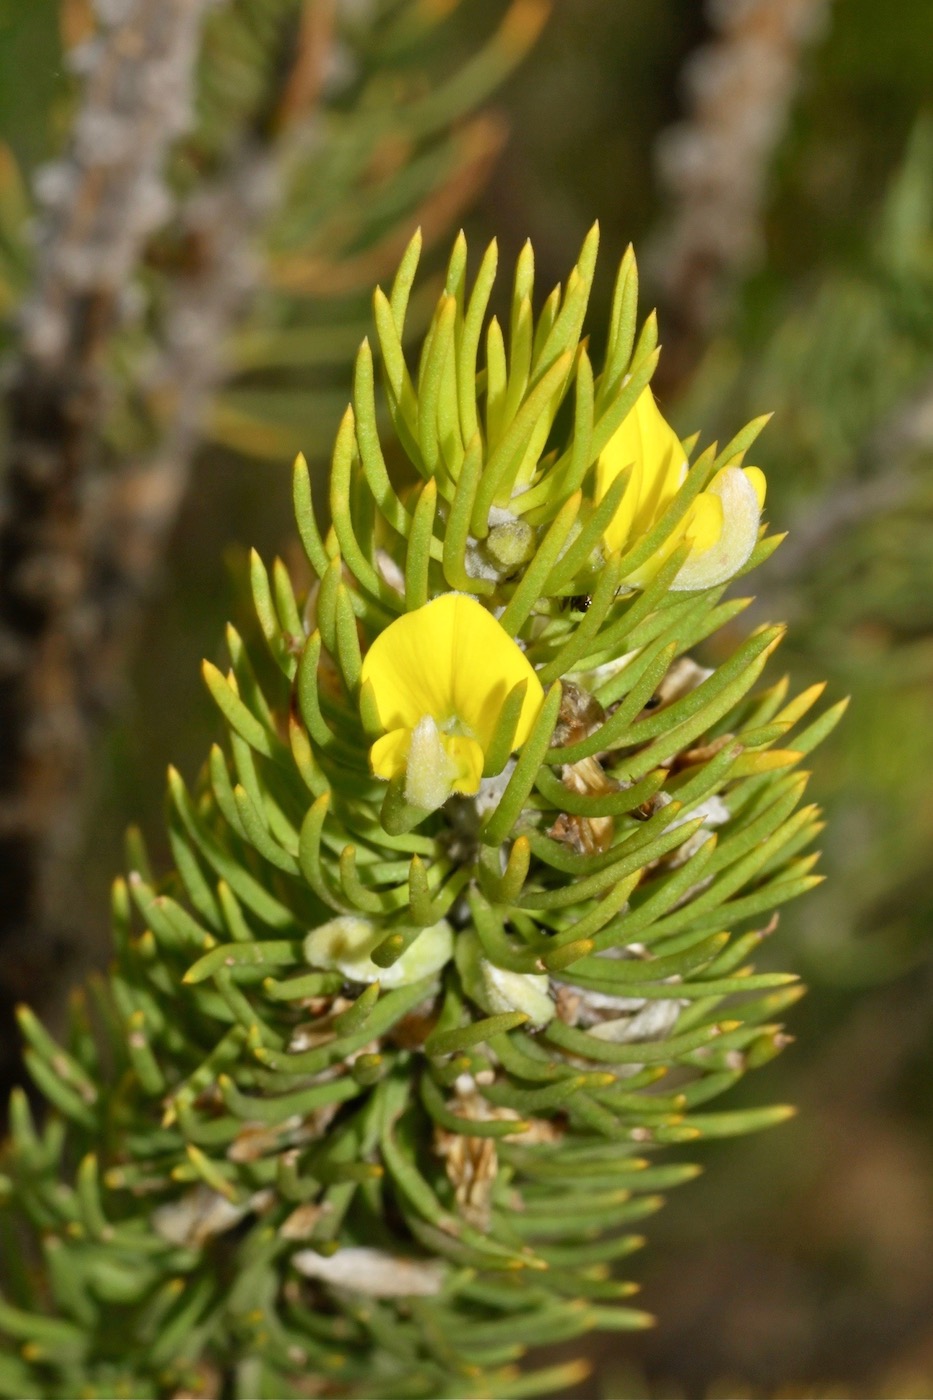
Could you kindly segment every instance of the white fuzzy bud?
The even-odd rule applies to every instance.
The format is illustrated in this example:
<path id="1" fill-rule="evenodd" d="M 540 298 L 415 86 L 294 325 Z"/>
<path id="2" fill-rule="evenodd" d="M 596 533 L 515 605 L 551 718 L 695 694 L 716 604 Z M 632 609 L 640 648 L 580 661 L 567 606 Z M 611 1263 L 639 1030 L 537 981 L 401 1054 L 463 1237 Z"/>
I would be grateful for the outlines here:
<path id="1" fill-rule="evenodd" d="M 549 980 L 547 975 L 519 973 L 502 969 L 484 959 L 480 963 L 481 977 L 490 1009 L 496 1013 L 519 1012 L 526 1014 L 534 1028 L 541 1028 L 554 1018 L 555 1006 L 548 994 Z"/>
<path id="2" fill-rule="evenodd" d="M 348 915 L 333 919 L 310 932 L 305 939 L 304 952 L 309 963 L 315 967 L 338 971 L 350 981 L 361 983 L 379 982 L 383 988 L 389 989 L 410 984 L 438 972 L 451 958 L 453 951 L 453 935 L 450 925 L 443 920 L 421 932 L 419 936 L 391 966 L 384 968 L 372 961 L 371 953 L 386 936 L 386 929 L 362 918 Z"/>

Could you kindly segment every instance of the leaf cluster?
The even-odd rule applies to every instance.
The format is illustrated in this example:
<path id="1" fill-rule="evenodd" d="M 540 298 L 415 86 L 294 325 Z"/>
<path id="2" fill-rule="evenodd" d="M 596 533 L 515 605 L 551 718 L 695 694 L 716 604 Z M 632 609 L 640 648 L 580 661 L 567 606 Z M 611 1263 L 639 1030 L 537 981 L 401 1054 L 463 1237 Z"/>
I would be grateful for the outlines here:
<path id="1" fill-rule="evenodd" d="M 810 844 L 822 827 L 798 765 L 839 719 L 840 705 L 808 719 L 822 686 L 789 699 L 787 681 L 757 685 L 783 629 L 760 627 L 702 672 L 687 653 L 729 625 L 748 601 L 669 590 L 682 556 L 673 554 L 642 592 L 620 587 L 620 578 L 656 551 L 715 469 L 740 460 L 762 423 L 699 455 L 662 520 L 619 561 L 601 549 L 607 507 L 594 496 L 593 463 L 649 378 L 657 356 L 654 320 L 637 332 L 635 258 L 622 259 L 603 370 L 590 365 L 584 323 L 597 249 L 594 229 L 569 277 L 533 315 L 533 253 L 526 247 L 516 265 L 508 329 L 485 317 L 497 260 L 491 247 L 470 286 L 465 240 L 457 241 L 417 365 L 408 363 L 403 335 L 420 246 L 411 243 L 389 292 L 373 298 L 384 420 L 368 341 L 357 354 L 353 401 L 338 432 L 331 475 L 331 527 L 319 527 L 303 460 L 294 473 L 296 519 L 315 582 L 301 597 L 283 564 L 252 559 L 252 590 L 263 655 L 228 630 L 229 669 L 204 669 L 227 731 L 192 790 L 172 771 L 167 818 L 175 869 L 154 875 L 139 836 L 130 837 L 129 877 L 114 886 L 114 973 L 77 1003 L 65 1046 L 23 1012 L 31 1072 L 54 1111 L 40 1130 L 19 1095 L 5 1171 L 8 1278 L 0 1329 L 15 1345 L 0 1367 L 0 1394 L 164 1395 L 186 1384 L 231 1394 L 529 1395 L 567 1388 L 579 1369 L 519 1370 L 527 1349 L 599 1329 L 623 1331 L 649 1323 L 613 1267 L 642 1242 L 634 1227 L 697 1169 L 653 1160 L 661 1147 L 754 1130 L 782 1120 L 788 1109 L 720 1110 L 709 1105 L 786 1043 L 780 1018 L 801 992 L 794 978 L 751 968 L 771 910 L 815 884 Z M 477 800 L 455 799 L 427 819 L 368 770 L 373 714 L 359 679 L 364 648 L 397 616 L 452 588 L 480 595 L 537 667 L 548 693 L 528 742 Z M 455 959 L 442 970 L 395 987 L 350 982 L 336 967 L 308 964 L 305 936 L 335 918 L 367 919 L 378 933 L 371 960 L 388 970 L 442 919 L 455 928 Z M 328 1273 L 328 1263 L 372 1248 L 420 1281 L 391 1293 Z M 489 978 L 544 980 L 555 1014 L 537 1029 L 517 994 L 510 1010 L 489 993 Z M 506 702 L 495 769 L 510 751 L 518 709 Z M 38 1248 L 43 1268 L 13 1266 Z M 752 564 L 774 547 L 763 537 Z"/>

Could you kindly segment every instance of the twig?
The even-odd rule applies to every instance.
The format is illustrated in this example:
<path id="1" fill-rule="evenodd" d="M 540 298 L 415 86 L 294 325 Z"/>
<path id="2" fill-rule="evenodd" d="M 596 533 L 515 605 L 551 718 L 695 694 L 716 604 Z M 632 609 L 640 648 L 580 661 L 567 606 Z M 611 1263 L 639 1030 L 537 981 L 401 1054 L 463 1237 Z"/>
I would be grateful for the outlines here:
<path id="1" fill-rule="evenodd" d="M 182 225 L 197 253 L 195 268 L 176 278 L 166 313 L 163 349 L 146 384 L 151 401 L 157 401 L 165 430 L 152 456 L 131 462 L 98 494 L 91 527 L 91 567 L 87 590 L 92 634 L 88 639 L 84 672 L 88 704 L 110 712 L 125 658 L 127 638 L 152 590 L 168 538 L 186 493 L 208 403 L 225 376 L 224 351 L 231 327 L 256 284 L 256 269 L 251 243 L 272 202 L 268 151 L 258 147 L 242 152 L 229 176 L 214 188 L 200 192 L 182 211 Z"/>
<path id="2" fill-rule="evenodd" d="M 6 391 L 9 436 L 0 535 L 0 946 L 17 934 L 32 948 L 52 909 L 64 904 L 52 878 L 73 838 L 71 794 L 81 789 L 88 739 L 80 702 L 80 665 L 89 620 L 83 606 L 89 563 L 87 502 L 96 472 L 106 394 L 102 357 L 112 331 L 126 317 L 128 285 L 148 236 L 166 219 L 172 204 L 161 177 L 167 149 L 188 123 L 201 20 L 211 0 L 96 0 L 101 30 L 79 53 L 86 81 L 68 152 L 60 163 L 46 172 L 39 193 L 47 209 L 37 232 L 37 286 L 23 313 L 19 350 Z"/>
<path id="3" fill-rule="evenodd" d="M 270 277 L 253 248 L 317 132 L 318 108 L 342 7 L 352 0 L 305 0 L 282 84 L 225 161 L 225 172 L 171 212 L 185 252 L 182 271 L 174 271 L 160 322 L 160 352 L 139 391 L 155 409 L 159 444 L 149 457 L 100 470 L 96 457 L 105 404 L 101 352 L 121 313 L 121 295 L 145 249 L 146 238 L 169 209 L 158 178 L 170 138 L 181 130 L 197 43 L 197 20 L 210 0 L 105 0 L 125 12 L 106 41 L 89 50 L 87 93 L 78 130 L 114 134 L 105 117 L 111 100 L 122 121 L 124 88 L 168 94 L 176 117 L 160 143 L 117 142 L 88 170 L 94 150 L 80 146 L 45 180 L 44 194 L 52 209 L 44 227 L 41 287 L 27 313 L 22 352 L 9 399 L 16 438 L 10 470 L 10 512 L 0 534 L 5 563 L 0 568 L 0 651 L 11 659 L 0 681 L 0 719 L 8 718 L 11 735 L 0 785 L 0 895 L 9 895 L 0 919 L 0 1021 L 37 970 L 17 978 L 23 948 L 36 949 L 60 920 L 77 836 L 89 748 L 102 716 L 114 709 L 130 637 L 156 581 L 167 539 L 185 495 L 208 408 L 229 371 L 225 356 L 230 334 L 261 277 Z M 428 242 L 464 206 L 502 140 L 501 124 L 482 115 L 463 125 L 462 164 L 418 209 Z M 155 85 L 146 78 L 148 32 L 136 33 L 151 9 L 159 16 L 154 35 L 167 29 L 169 11 L 186 16 L 185 43 L 173 51 L 176 71 L 184 54 L 187 89 L 178 74 Z M 492 79 L 522 56 L 543 22 L 547 0 L 513 0 L 499 33 Z M 397 253 L 391 241 L 414 230 L 405 227 L 349 263 L 350 279 L 373 272 L 367 257 Z M 114 215 L 118 198 L 139 200 L 146 215 L 129 222 L 133 237 Z M 135 156 L 112 190 L 100 188 L 104 172 L 131 146 Z M 88 227 L 80 211 L 107 196 L 108 216 Z M 31 566 L 32 589 L 46 588 L 38 604 L 23 584 L 23 565 Z M 97 226 L 122 237 L 109 256 Z M 336 267 L 326 279 L 331 294 L 344 267 Z M 119 65 L 120 57 L 136 64 L 132 79 Z M 100 80 L 101 67 L 111 73 L 109 87 Z"/>
<path id="4" fill-rule="evenodd" d="M 671 197 L 670 218 L 647 263 L 661 294 L 665 350 L 658 372 L 667 389 L 682 382 L 721 315 L 730 289 L 754 262 L 762 247 L 761 216 L 773 156 L 786 127 L 806 49 L 824 29 L 828 18 L 829 0 L 707 0 L 707 11 L 718 36 L 693 54 L 684 76 L 691 116 L 661 135 L 657 155 L 661 178 Z"/>
<path id="5" fill-rule="evenodd" d="M 274 214 L 291 174 L 317 140 L 320 102 L 344 9 L 351 9 L 351 0 L 305 0 L 294 48 L 278 101 L 259 132 L 245 136 L 224 177 L 192 198 L 179 214 L 181 229 L 194 254 L 189 272 L 177 277 L 166 315 L 163 350 L 145 388 L 169 427 L 151 458 L 131 464 L 100 491 L 91 529 L 93 566 L 88 593 L 93 636 L 88 638 L 84 672 L 88 703 L 111 710 L 130 632 L 154 586 L 167 539 L 185 495 L 206 414 L 214 394 L 228 376 L 225 355 L 229 332 L 247 306 L 259 280 L 283 285 L 274 268 L 260 265 L 253 248 L 258 235 Z M 427 247 L 461 214 L 485 179 L 504 139 L 503 123 L 492 114 L 484 112 L 463 123 L 456 171 L 436 187 L 410 215 L 363 252 L 331 259 L 301 260 L 302 294 L 329 297 L 366 287 L 395 267 L 415 227 L 420 225 Z M 495 42 L 512 63 L 532 44 L 549 10 L 545 0 L 516 0 L 507 11 Z"/>
<path id="6" fill-rule="evenodd" d="M 248 135 L 223 178 L 187 201 L 178 222 L 193 253 L 191 269 L 176 278 L 166 317 L 163 349 L 147 386 L 150 398 L 158 401 L 166 431 L 156 451 L 146 461 L 131 463 L 98 502 L 93 533 L 93 571 L 88 588 L 96 624 L 88 676 L 97 701 L 111 709 L 109 693 L 120 674 L 128 636 L 153 588 L 168 537 L 185 496 L 206 413 L 213 395 L 226 377 L 225 349 L 230 331 L 258 285 L 261 269 L 254 248 L 255 239 L 280 199 L 290 163 L 311 135 L 331 44 L 338 0 L 316 0 L 306 5 L 289 78 L 268 129 L 271 141 Z"/>

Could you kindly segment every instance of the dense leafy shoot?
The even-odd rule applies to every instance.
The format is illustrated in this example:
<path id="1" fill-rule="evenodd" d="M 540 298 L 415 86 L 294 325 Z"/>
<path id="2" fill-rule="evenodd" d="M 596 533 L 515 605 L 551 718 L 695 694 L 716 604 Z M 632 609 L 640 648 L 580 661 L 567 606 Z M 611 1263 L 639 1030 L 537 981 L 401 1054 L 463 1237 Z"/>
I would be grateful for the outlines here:
<path id="1" fill-rule="evenodd" d="M 205 664 L 205 678 L 228 727 L 192 792 L 171 772 L 168 823 L 176 869 L 154 876 L 139 836 L 130 838 L 130 876 L 114 886 L 115 970 L 75 1004 L 66 1047 L 23 1011 L 31 1073 L 56 1111 L 38 1129 L 21 1094 L 4 1169 L 6 1282 L 0 1330 L 12 1343 L 0 1365 L 0 1395 L 161 1395 L 198 1384 L 207 1395 L 527 1396 L 568 1387 L 580 1369 L 517 1370 L 526 1349 L 599 1329 L 628 1330 L 648 1322 L 611 1266 L 640 1244 L 635 1228 L 694 1167 L 653 1162 L 655 1148 L 776 1124 L 787 1109 L 710 1110 L 710 1102 L 783 1047 L 780 1015 L 800 995 L 792 976 L 754 973 L 748 962 L 775 908 L 816 882 L 808 846 L 821 827 L 798 765 L 838 719 L 840 706 L 807 721 L 821 686 L 789 699 L 786 681 L 757 686 L 781 627 L 716 644 L 717 667 L 701 669 L 689 652 L 735 619 L 748 600 L 722 600 L 727 581 L 769 555 L 777 540 L 758 529 L 764 479 L 743 461 L 764 419 L 691 461 L 667 428 L 662 472 L 649 434 L 626 448 L 633 413 L 658 413 L 647 387 L 658 356 L 652 318 L 636 337 L 637 268 L 629 251 L 620 267 L 603 370 L 593 373 L 583 326 L 598 242 L 592 231 L 570 276 L 534 317 L 532 249 L 518 257 L 508 330 L 486 316 L 498 255 L 490 246 L 471 285 L 461 236 L 416 366 L 402 348 L 420 240 L 373 303 L 386 420 L 377 406 L 373 348 L 364 340 L 332 461 L 329 530 L 319 528 L 303 459 L 294 475 L 296 520 L 315 581 L 301 598 L 282 563 L 251 568 L 259 648 L 229 630 L 229 671 Z"/>

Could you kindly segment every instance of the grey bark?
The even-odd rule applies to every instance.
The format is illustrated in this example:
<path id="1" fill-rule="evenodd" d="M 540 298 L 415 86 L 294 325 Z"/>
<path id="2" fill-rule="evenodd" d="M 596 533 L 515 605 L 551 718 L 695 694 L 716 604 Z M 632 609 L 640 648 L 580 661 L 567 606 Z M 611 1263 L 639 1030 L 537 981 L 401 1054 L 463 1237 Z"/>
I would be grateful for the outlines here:
<path id="1" fill-rule="evenodd" d="M 162 175 L 169 146 L 189 124 L 201 22 L 211 0 L 98 0 L 99 31 L 75 57 L 85 82 L 68 150 L 58 164 L 44 171 L 38 194 L 46 209 L 36 231 L 36 288 L 23 310 L 18 354 L 7 375 L 6 402 L 8 441 L 0 516 L 0 951 L 0 1045 L 11 1045 L 10 1006 L 47 966 L 54 910 L 59 916 L 65 902 L 53 881 L 74 836 L 73 798 L 82 788 L 90 735 L 84 701 L 87 656 L 95 625 L 87 588 L 92 569 L 91 507 L 101 479 L 100 430 L 107 407 L 104 351 L 131 306 L 131 279 L 147 240 L 172 209 Z"/>
<path id="2" fill-rule="evenodd" d="M 669 214 L 645 265 L 660 295 L 665 350 L 659 366 L 657 384 L 668 389 L 682 382 L 705 347 L 739 278 L 753 265 L 763 246 L 762 219 L 773 158 L 786 129 L 808 47 L 822 34 L 828 22 L 830 0 L 707 0 L 707 11 L 716 36 L 692 55 L 684 75 L 689 115 L 661 136 L 656 153 L 660 177 L 669 194 Z"/>

